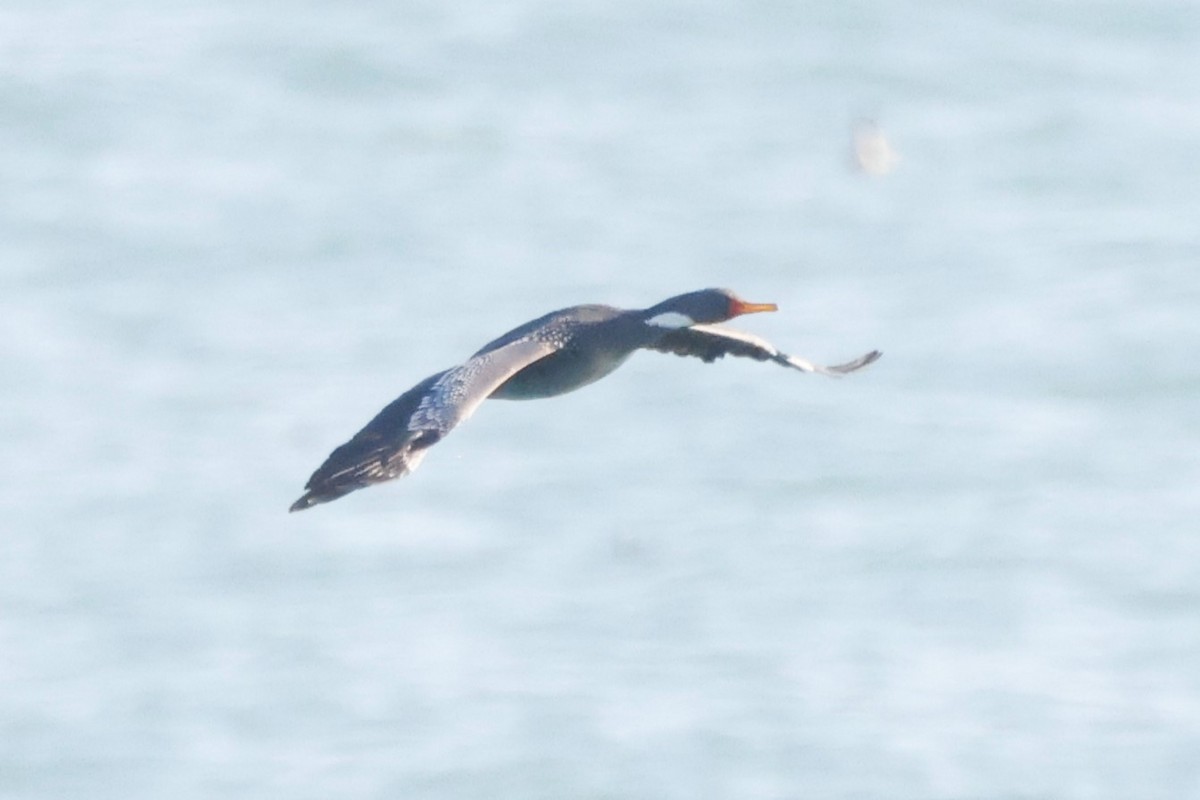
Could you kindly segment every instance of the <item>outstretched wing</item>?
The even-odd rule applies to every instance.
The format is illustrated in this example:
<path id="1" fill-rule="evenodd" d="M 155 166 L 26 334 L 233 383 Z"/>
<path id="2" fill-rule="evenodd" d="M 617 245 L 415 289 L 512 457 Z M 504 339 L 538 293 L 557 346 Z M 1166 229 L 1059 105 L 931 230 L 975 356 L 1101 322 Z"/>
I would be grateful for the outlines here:
<path id="1" fill-rule="evenodd" d="M 670 331 L 645 348 L 676 355 L 698 357 L 708 364 L 726 355 L 751 358 L 760 361 L 770 361 L 806 372 L 838 376 L 854 371 L 875 361 L 881 356 L 881 351 L 872 351 L 852 361 L 832 366 L 821 366 L 805 359 L 783 353 L 766 340 L 754 335 L 714 325 L 697 324 L 690 327 Z"/>
<path id="2" fill-rule="evenodd" d="M 474 357 L 461 365 L 426 378 L 387 406 L 349 441 L 334 450 L 308 481 L 305 494 L 291 506 L 290 511 L 302 510 L 316 504 L 333 500 L 359 488 L 404 476 L 417 468 L 427 449 L 468 418 L 480 404 L 502 383 L 521 369 L 553 352 L 556 348 L 549 343 L 526 339 L 515 342 Z"/>

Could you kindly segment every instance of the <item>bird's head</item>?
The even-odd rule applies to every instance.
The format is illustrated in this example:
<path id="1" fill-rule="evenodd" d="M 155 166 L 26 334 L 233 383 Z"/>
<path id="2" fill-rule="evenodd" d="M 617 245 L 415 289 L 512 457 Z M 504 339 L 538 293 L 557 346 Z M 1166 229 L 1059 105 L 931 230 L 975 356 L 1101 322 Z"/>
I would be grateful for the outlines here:
<path id="1" fill-rule="evenodd" d="M 645 324 L 671 329 L 688 327 L 692 325 L 722 322 L 743 314 L 776 311 L 778 307 L 772 303 L 750 303 L 741 299 L 728 289 L 711 288 L 687 293 L 669 298 L 646 310 Z"/>

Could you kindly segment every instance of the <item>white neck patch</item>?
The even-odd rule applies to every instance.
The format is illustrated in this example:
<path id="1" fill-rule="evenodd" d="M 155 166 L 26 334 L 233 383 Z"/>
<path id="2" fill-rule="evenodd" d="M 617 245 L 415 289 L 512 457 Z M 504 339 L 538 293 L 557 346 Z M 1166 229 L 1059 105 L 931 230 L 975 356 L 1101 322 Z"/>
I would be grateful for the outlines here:
<path id="1" fill-rule="evenodd" d="M 696 324 L 695 320 L 685 314 L 673 311 L 661 313 L 646 320 L 645 324 L 670 329 L 678 329 L 690 327 Z"/>

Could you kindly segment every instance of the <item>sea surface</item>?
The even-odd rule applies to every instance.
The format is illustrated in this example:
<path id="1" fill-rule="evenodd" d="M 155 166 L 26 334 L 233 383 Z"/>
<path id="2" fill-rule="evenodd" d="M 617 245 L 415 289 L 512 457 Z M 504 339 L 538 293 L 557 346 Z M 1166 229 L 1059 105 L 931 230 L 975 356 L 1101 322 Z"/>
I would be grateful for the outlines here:
<path id="1" fill-rule="evenodd" d="M 0 5 L 0 799 L 419 798 L 1066 800 L 1200 798 L 1200 12 L 1191 0 L 887 2 L 242 2 L 9 0 Z M 551 401 L 486 403 L 409 477 L 296 515 L 286 512 L 314 468 L 394 396 L 512 327 L 554 308 L 593 301 L 635 308 L 708 285 L 781 307 L 736 323 L 789 352 L 830 364 L 879 347 L 882 361 L 840 381 L 738 359 L 713 364 L 645 352 L 593 387 Z M 851 141 L 869 119 L 898 157 L 891 169 L 856 170 Z"/>

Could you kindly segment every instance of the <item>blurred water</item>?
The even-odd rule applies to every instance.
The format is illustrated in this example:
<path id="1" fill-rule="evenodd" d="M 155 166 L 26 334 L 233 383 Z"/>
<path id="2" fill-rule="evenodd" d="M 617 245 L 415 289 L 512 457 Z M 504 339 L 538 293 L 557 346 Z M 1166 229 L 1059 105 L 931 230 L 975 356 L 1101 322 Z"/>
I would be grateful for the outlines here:
<path id="1" fill-rule="evenodd" d="M 1193 3 L 646 3 L 127 3 L 9 2 L 0 12 L 0 796 L 7 798 L 276 797 L 899 798 L 1177 798 L 1200 795 L 1200 494 L 1198 389 L 1200 25 Z M 794 353 L 831 361 L 880 346 L 887 355 L 867 372 L 836 383 L 750 363 L 699 364 L 647 353 L 588 390 L 545 403 L 488 403 L 411 477 L 296 516 L 285 511 L 322 458 L 400 391 L 523 320 L 577 301 L 637 306 L 706 285 L 727 285 L 783 310 L 742 324 Z M 850 129 L 861 116 L 877 118 L 902 159 L 882 180 L 850 170 Z"/>

